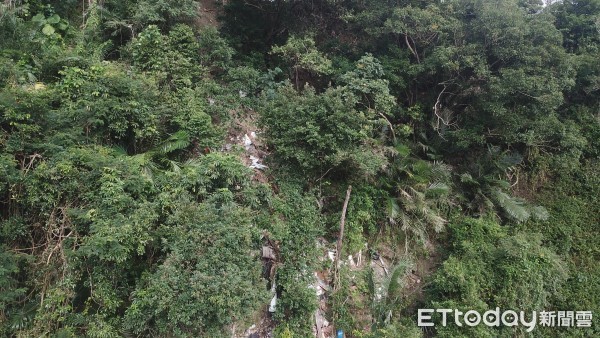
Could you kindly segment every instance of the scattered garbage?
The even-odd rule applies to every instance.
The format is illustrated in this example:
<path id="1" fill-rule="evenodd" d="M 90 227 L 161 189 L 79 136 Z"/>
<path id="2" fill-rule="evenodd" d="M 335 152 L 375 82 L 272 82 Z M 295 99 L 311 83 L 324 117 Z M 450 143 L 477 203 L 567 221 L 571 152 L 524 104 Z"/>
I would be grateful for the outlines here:
<path id="1" fill-rule="evenodd" d="M 328 250 L 328 255 L 329 259 L 333 262 L 335 261 L 335 257 L 336 255 L 335 250 Z"/>
<path id="2" fill-rule="evenodd" d="M 261 163 L 264 156 L 264 151 L 260 149 L 260 141 L 258 144 L 256 143 L 257 133 L 256 131 L 250 131 L 243 134 L 234 137 L 230 137 L 230 140 L 234 143 L 239 145 L 243 145 L 246 153 L 246 159 L 249 159 L 249 163 L 245 161 L 248 166 L 253 169 L 263 170 L 269 167 Z M 227 143 L 224 147 L 225 151 L 229 151 L 233 150 L 233 144 Z"/>
<path id="3" fill-rule="evenodd" d="M 316 295 L 319 297 L 325 294 L 326 291 L 330 291 L 331 289 L 330 285 L 325 281 L 320 278 L 317 272 L 314 272 L 315 279 L 316 281 L 315 285 L 308 286 L 315 289 L 316 291 Z"/>
<path id="4" fill-rule="evenodd" d="M 278 296 L 274 295 L 270 302 L 268 311 L 271 313 L 277 312 L 276 311 L 277 297 Z"/>
<path id="5" fill-rule="evenodd" d="M 324 328 L 328 327 L 330 325 L 323 315 L 322 311 L 318 308 L 315 312 L 315 326 L 316 330 L 315 335 L 318 338 L 325 338 Z"/>
<path id="6" fill-rule="evenodd" d="M 246 150 L 249 150 L 251 145 L 252 145 L 252 141 L 248 135 L 246 133 L 243 138 L 243 143 Z"/>
<path id="7" fill-rule="evenodd" d="M 275 260 L 275 255 L 274 251 L 271 247 L 267 246 L 263 246 L 262 249 L 262 258 L 271 260 Z"/>
<path id="8" fill-rule="evenodd" d="M 267 166 L 260 163 L 260 159 L 254 156 L 249 156 L 250 159 L 252 163 L 251 162 L 250 168 L 261 170 L 263 170 L 268 167 Z"/>
<path id="9" fill-rule="evenodd" d="M 272 284 L 271 290 L 271 294 L 272 292 L 273 296 L 270 302 L 268 310 L 271 314 L 272 313 L 276 312 L 277 296 L 276 291 L 276 284 L 274 281 Z"/>

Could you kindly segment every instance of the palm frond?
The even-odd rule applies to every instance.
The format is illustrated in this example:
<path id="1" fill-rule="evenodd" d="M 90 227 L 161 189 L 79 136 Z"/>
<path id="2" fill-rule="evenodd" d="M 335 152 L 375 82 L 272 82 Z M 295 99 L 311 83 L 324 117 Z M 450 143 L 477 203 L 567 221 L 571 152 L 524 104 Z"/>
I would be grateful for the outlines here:
<path id="1" fill-rule="evenodd" d="M 430 176 L 431 181 L 445 181 L 449 180 L 452 173 L 452 171 L 451 167 L 447 164 L 440 161 L 434 161 L 431 166 L 431 178 Z"/>
<path id="2" fill-rule="evenodd" d="M 523 222 L 527 220 L 531 215 L 521 200 L 518 199 L 511 196 L 499 189 L 494 189 L 492 192 L 492 197 L 499 207 L 504 211 L 512 218 L 518 222 Z"/>
<path id="3" fill-rule="evenodd" d="M 399 291 L 405 286 L 404 279 L 409 271 L 413 268 L 413 263 L 407 259 L 403 259 L 389 269 L 389 273 L 387 277 L 383 280 L 382 287 L 382 291 L 383 299 L 385 299 L 389 302 L 394 302 L 399 295 Z"/>
<path id="4" fill-rule="evenodd" d="M 113 146 L 112 149 L 119 155 L 127 155 L 127 152 L 125 148 L 121 146 Z"/>
<path id="5" fill-rule="evenodd" d="M 444 183 L 440 182 L 434 182 L 436 183 L 431 183 L 427 188 L 427 195 L 430 196 L 437 196 L 446 195 L 449 191 L 450 189 L 448 185 Z"/>
<path id="6" fill-rule="evenodd" d="M 173 172 L 177 173 L 181 172 L 181 168 L 180 163 L 179 163 L 176 161 L 170 160 L 168 161 L 170 165 Z"/>
<path id="7" fill-rule="evenodd" d="M 534 219 L 538 220 L 547 221 L 549 217 L 549 213 L 547 209 L 542 206 L 533 206 L 530 210 L 531 214 Z"/>
<path id="8" fill-rule="evenodd" d="M 515 166 L 516 165 L 521 163 L 523 159 L 522 155 L 516 152 L 507 152 L 501 156 L 497 164 L 498 166 L 501 170 L 505 170 Z"/>
<path id="9" fill-rule="evenodd" d="M 464 173 L 460 175 L 460 181 L 463 183 L 465 183 L 479 186 L 479 182 L 473 178 L 471 174 L 467 173 Z"/>
<path id="10" fill-rule="evenodd" d="M 386 214 L 391 225 L 396 224 L 396 220 L 398 217 L 400 212 L 400 208 L 395 198 L 389 198 L 387 199 L 386 208 Z"/>
<path id="11" fill-rule="evenodd" d="M 189 146 L 190 142 L 190 138 L 188 133 L 184 131 L 178 131 L 172 135 L 165 141 L 156 148 L 151 151 L 158 154 L 167 154 L 174 151 L 183 149 Z"/>
<path id="12" fill-rule="evenodd" d="M 510 189 L 511 187 L 511 183 L 505 180 L 499 179 L 497 180 L 492 180 L 491 182 L 496 186 L 502 189 Z"/>
<path id="13" fill-rule="evenodd" d="M 402 212 L 401 212 L 399 216 L 401 227 L 402 230 L 406 232 L 407 232 L 410 227 L 411 223 L 411 219 L 410 218 L 406 213 Z"/>
<path id="14" fill-rule="evenodd" d="M 438 233 L 442 231 L 447 222 L 447 220 L 440 216 L 432 210 L 430 209 L 425 213 L 423 214 L 423 218 L 425 219 L 427 223 L 433 227 L 434 231 Z"/>

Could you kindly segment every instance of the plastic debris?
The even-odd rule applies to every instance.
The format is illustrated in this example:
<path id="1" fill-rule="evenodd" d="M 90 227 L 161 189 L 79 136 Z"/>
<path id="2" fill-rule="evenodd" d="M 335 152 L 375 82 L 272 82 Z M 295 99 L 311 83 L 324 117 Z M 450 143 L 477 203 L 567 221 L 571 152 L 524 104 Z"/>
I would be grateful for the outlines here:
<path id="1" fill-rule="evenodd" d="M 251 156 L 249 157 L 252 162 L 252 163 L 250 166 L 250 168 L 252 168 L 260 170 L 267 168 L 268 167 L 264 165 L 259 162 L 260 160 L 260 159 L 254 156 Z"/>
<path id="2" fill-rule="evenodd" d="M 244 140 L 243 142 L 246 149 L 247 150 L 249 149 L 252 144 L 252 140 L 249 138 L 247 134 L 244 135 Z"/>
<path id="3" fill-rule="evenodd" d="M 276 311 L 277 297 L 278 296 L 274 295 L 270 302 L 268 311 L 271 313 L 277 312 Z"/>
<path id="4" fill-rule="evenodd" d="M 270 290 L 273 295 L 273 297 L 270 302 L 268 310 L 271 313 L 277 312 L 276 311 L 277 298 L 276 289 L 276 284 L 277 283 L 273 282 Z"/>
<path id="5" fill-rule="evenodd" d="M 262 249 L 262 258 L 273 260 L 275 260 L 275 254 L 272 248 L 267 246 L 263 246 Z"/>
<path id="6" fill-rule="evenodd" d="M 329 258 L 332 262 L 335 261 L 335 250 L 328 250 L 328 256 Z"/>

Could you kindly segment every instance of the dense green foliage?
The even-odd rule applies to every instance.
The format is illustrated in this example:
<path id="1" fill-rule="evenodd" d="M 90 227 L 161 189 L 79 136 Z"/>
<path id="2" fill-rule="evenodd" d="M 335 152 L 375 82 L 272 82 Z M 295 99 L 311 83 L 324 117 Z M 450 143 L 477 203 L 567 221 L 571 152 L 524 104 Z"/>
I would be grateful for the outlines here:
<path id="1" fill-rule="evenodd" d="M 496 307 L 523 311 L 563 310 L 600 312 L 600 0 L 551 2 L 510 0 L 370 1 L 234 0 L 219 2 L 189 0 L 65 1 L 19 0 L 0 3 L 0 337 L 228 337 L 242 334 L 253 325 L 278 337 L 312 337 L 316 315 L 322 314 L 348 337 L 492 337 L 533 336 L 590 337 L 600 335 L 596 317 L 591 328 L 539 328 L 528 334 L 523 327 L 441 327 L 423 329 L 416 326 L 417 308 L 451 308 L 485 311 Z M 340 234 L 340 218 L 346 216 L 340 268 L 327 258 Z M 366 264 L 352 266 L 345 258 L 360 252 Z M 321 275 L 332 288 L 325 287 L 320 299 L 315 293 Z M 347 186 L 353 187 L 345 215 L 341 215 Z"/>

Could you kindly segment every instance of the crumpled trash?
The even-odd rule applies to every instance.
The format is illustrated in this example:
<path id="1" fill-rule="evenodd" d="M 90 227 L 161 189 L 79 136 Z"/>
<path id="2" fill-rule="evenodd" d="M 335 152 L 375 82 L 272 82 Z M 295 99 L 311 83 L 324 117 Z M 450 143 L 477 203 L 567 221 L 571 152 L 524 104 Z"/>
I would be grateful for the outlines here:
<path id="1" fill-rule="evenodd" d="M 272 313 L 276 312 L 277 296 L 275 295 L 274 295 L 270 302 L 268 310 L 271 314 Z"/>
<path id="2" fill-rule="evenodd" d="M 276 291 L 276 283 L 273 283 L 271 287 L 271 292 L 273 295 L 273 297 L 270 302 L 268 310 L 271 314 L 272 313 L 276 312 L 277 296 Z"/>
<path id="3" fill-rule="evenodd" d="M 259 164 L 260 159 L 254 156 L 251 156 L 249 157 L 252 162 L 252 163 L 250 166 L 250 168 L 252 168 L 260 170 L 267 168 L 268 167 L 264 165 L 260 163 Z"/>
<path id="4" fill-rule="evenodd" d="M 328 258 L 333 262 L 335 261 L 336 253 L 336 251 L 334 250 L 328 250 Z"/>
<path id="5" fill-rule="evenodd" d="M 243 141 L 245 149 L 248 150 L 252 144 L 252 140 L 250 138 L 246 133 L 244 136 L 244 141 Z"/>

